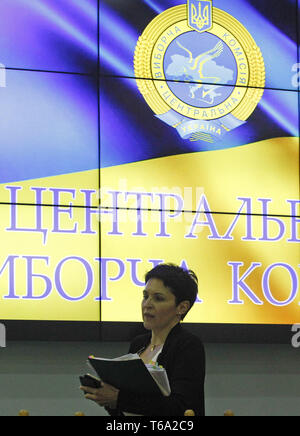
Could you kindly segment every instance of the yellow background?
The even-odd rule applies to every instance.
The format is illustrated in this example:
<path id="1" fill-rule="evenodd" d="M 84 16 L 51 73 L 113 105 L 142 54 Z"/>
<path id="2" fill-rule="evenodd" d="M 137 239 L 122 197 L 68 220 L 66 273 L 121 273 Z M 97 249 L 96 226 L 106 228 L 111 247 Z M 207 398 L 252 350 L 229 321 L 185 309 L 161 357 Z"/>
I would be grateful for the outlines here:
<path id="1" fill-rule="evenodd" d="M 43 207 L 43 227 L 48 229 L 47 241 L 44 246 L 42 233 L 9 232 L 4 229 L 10 226 L 11 210 L 9 205 L 1 205 L 1 236 L 0 270 L 9 255 L 21 256 L 16 261 L 16 293 L 20 298 L 13 300 L 3 298 L 8 292 L 8 269 L 4 270 L 0 276 L 0 319 L 15 319 L 95 321 L 100 320 L 100 304 L 97 300 L 100 291 L 99 264 L 95 259 L 99 256 L 99 246 L 102 258 L 120 258 L 125 266 L 125 274 L 120 281 L 108 281 L 108 295 L 111 300 L 102 302 L 101 317 L 102 321 L 141 321 L 140 308 L 142 288 L 134 285 L 131 280 L 129 259 L 140 259 L 137 271 L 139 280 L 143 280 L 145 272 L 152 267 L 151 259 L 160 259 L 166 262 L 179 263 L 184 260 L 199 276 L 199 298 L 204 302 L 196 304 L 185 320 L 188 322 L 225 323 L 249 323 L 292 324 L 299 321 L 300 297 L 296 297 L 293 303 L 284 307 L 274 307 L 264 297 L 261 284 L 262 276 L 267 267 L 274 263 L 282 262 L 291 265 L 298 274 L 299 256 L 299 246 L 295 243 L 288 243 L 291 227 L 291 218 L 281 218 L 287 228 L 283 240 L 273 242 L 251 241 L 240 240 L 246 233 L 246 217 L 240 217 L 232 234 L 233 240 L 209 240 L 209 228 L 203 227 L 194 239 L 185 238 L 195 215 L 189 211 L 197 208 L 197 188 L 206 195 L 211 211 L 218 212 L 213 218 L 220 235 L 224 235 L 235 217 L 242 204 L 236 197 L 252 197 L 253 213 L 260 214 L 262 210 L 258 198 L 272 198 L 268 213 L 289 215 L 291 211 L 286 199 L 299 199 L 299 151 L 298 138 L 278 138 L 231 149 L 179 155 L 101 169 L 102 193 L 102 206 L 111 206 L 111 198 L 107 189 L 134 191 L 187 193 L 185 199 L 191 198 L 185 205 L 186 212 L 176 219 L 172 219 L 165 225 L 170 238 L 154 236 L 159 232 L 159 211 L 143 212 L 143 229 L 147 236 L 131 236 L 136 230 L 136 211 L 119 211 L 121 237 L 109 235 L 112 225 L 108 214 L 101 222 L 101 239 L 99 232 L 99 223 L 96 214 L 92 218 L 93 234 L 81 234 L 85 227 L 85 211 L 83 207 L 74 208 L 72 219 L 66 213 L 60 216 L 61 228 L 70 229 L 77 223 L 78 229 L 76 234 L 53 233 L 53 207 Z M 63 299 L 55 289 L 54 278 L 55 269 L 61 260 L 70 256 L 80 256 L 89 262 L 94 272 L 94 283 L 91 293 L 83 300 L 70 302 Z M 85 206 L 79 189 L 97 189 L 98 170 L 16 183 L 24 188 L 19 195 L 23 202 L 32 202 L 34 197 L 30 187 L 55 187 L 76 189 L 76 198 L 73 204 Z M 52 293 L 46 299 L 33 301 L 22 298 L 26 293 L 26 262 L 22 255 L 48 256 L 50 260 L 48 267 L 43 261 L 35 261 L 35 272 L 46 275 L 53 281 Z M 253 262 L 261 262 L 262 266 L 251 273 L 245 281 L 264 304 L 256 306 L 241 290 L 239 295 L 244 301 L 244 305 L 231 305 L 227 303 L 232 297 L 232 268 L 228 265 L 228 261 L 243 262 L 245 266 L 240 269 L 240 278 Z M 62 282 L 66 292 L 75 297 L 81 295 L 86 285 L 84 268 L 75 262 L 66 265 L 62 275 Z M 270 288 L 275 299 L 282 301 L 287 299 L 291 290 L 291 281 L 287 271 L 276 269 L 271 274 Z M 35 206 L 18 206 L 19 227 L 35 227 Z M 253 237 L 262 237 L 262 216 L 252 216 Z M 34 295 L 42 294 L 45 285 L 42 279 L 34 278 Z M 0 186 L 1 199 L 9 202 L 9 192 L 5 187 L 11 183 Z M 123 201 L 118 205 L 133 208 L 137 205 L 133 197 L 125 201 L 122 195 Z M 111 261 L 107 274 L 113 278 L 119 271 Z M 144 201 L 143 207 L 158 208 L 158 196 L 155 202 Z M 270 221 L 270 235 L 276 235 L 278 229 L 275 223 Z M 45 195 L 45 203 L 51 204 L 51 194 L 47 191 Z M 97 205 L 98 200 L 95 194 L 92 204 Z M 70 201 L 70 196 L 65 196 L 66 206 Z"/>

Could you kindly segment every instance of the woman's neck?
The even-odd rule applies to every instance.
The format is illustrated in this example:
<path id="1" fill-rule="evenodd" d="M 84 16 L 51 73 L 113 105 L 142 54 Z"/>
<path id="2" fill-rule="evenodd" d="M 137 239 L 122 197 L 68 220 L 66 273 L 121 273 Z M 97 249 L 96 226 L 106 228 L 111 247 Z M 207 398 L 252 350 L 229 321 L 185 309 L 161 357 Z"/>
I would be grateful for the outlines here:
<path id="1" fill-rule="evenodd" d="M 165 341 L 170 332 L 178 323 L 179 322 L 177 322 L 173 324 L 164 329 L 158 330 L 152 330 L 151 343 L 152 346 L 156 345 L 156 346 L 164 344 Z"/>

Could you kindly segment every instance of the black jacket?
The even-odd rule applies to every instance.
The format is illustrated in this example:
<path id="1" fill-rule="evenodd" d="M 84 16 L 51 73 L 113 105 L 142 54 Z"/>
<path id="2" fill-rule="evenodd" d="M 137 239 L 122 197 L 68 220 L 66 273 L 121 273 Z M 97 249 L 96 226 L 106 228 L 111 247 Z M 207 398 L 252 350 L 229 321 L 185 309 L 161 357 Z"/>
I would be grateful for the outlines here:
<path id="1" fill-rule="evenodd" d="M 160 396 L 140 395 L 127 391 L 121 390 L 119 394 L 117 406 L 117 411 L 107 410 L 114 416 L 118 411 L 122 411 L 149 416 L 183 416 L 186 410 L 191 409 L 199 416 L 204 416 L 205 412 L 204 395 L 205 365 L 205 354 L 203 345 L 199 338 L 183 329 L 179 323 L 171 331 L 166 340 L 162 350 L 157 359 L 157 363 L 165 368 L 167 373 L 171 389 L 171 393 L 169 397 Z M 149 345 L 151 338 L 151 333 L 139 336 L 134 339 L 130 346 L 129 353 L 135 353 L 140 352 Z"/>

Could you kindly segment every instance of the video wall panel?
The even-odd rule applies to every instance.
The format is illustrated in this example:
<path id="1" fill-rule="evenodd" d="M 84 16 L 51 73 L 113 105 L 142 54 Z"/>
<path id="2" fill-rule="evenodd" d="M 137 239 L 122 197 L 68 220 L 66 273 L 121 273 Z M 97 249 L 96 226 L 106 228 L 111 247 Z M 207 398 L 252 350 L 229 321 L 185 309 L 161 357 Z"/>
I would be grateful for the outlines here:
<path id="1" fill-rule="evenodd" d="M 98 145 L 98 117 L 97 78 L 68 74 L 58 74 L 30 71 L 8 70 L 6 74 L 6 87 L 0 88 L 2 113 L 0 121 L 1 136 L 3 145 L 0 166 L 0 201 L 5 202 L 55 204 L 67 201 L 79 205 L 85 205 L 85 197 L 79 190 L 86 189 L 98 191 L 99 182 L 98 165 L 99 158 Z M 36 187 L 44 188 L 42 196 L 38 200 L 32 189 Z M 21 188 L 17 196 L 12 197 L 10 189 L 12 185 Z M 51 188 L 62 189 L 61 195 L 53 195 Z M 64 188 L 68 193 L 63 193 Z"/>
<path id="2" fill-rule="evenodd" d="M 22 0 L 2 0 L 0 6 L 0 41 L 1 63 L 7 68 L 43 70 L 80 73 L 92 73 L 97 71 L 98 48 L 97 43 L 98 37 L 97 8 L 98 0 L 85 0 L 81 2 L 70 0 L 62 2 L 58 0 L 34 0 L 30 1 Z"/>
<path id="3" fill-rule="evenodd" d="M 172 262 L 195 271 L 199 279 L 199 295 L 194 307 L 184 321 L 193 323 L 274 324 L 296 323 L 299 315 L 298 268 L 300 256 L 298 243 L 293 237 L 297 219 L 250 215 L 238 217 L 232 214 L 215 214 L 194 212 L 176 213 L 167 211 L 129 210 L 119 211 L 117 217 L 112 209 L 111 214 L 103 216 L 101 237 L 102 257 L 102 321 L 141 321 L 141 304 L 145 273 L 160 262 Z"/>
<path id="4" fill-rule="evenodd" d="M 70 208 L 67 212 L 65 208 L 36 205 L 2 204 L 0 208 L 1 214 L 1 232 L 0 278 L 1 318 L 11 320 L 87 321 L 96 321 L 100 319 L 99 289 L 99 246 L 97 234 L 97 223 L 92 223 L 87 219 L 85 209 L 80 207 Z"/>
<path id="5" fill-rule="evenodd" d="M 171 51 L 170 40 L 177 34 L 175 45 L 179 42 L 181 46 L 178 55 L 189 57 L 189 44 L 195 59 L 201 52 L 200 47 L 209 48 L 218 40 L 213 37 L 217 34 L 226 45 L 225 50 L 231 48 L 234 53 L 241 54 L 242 44 L 250 41 L 259 47 L 264 63 L 266 74 L 266 87 L 281 89 L 294 89 L 291 79 L 291 68 L 297 61 L 297 0 L 278 2 L 271 7 L 267 1 L 260 1 L 234 0 L 230 2 L 225 2 L 221 0 L 214 0 L 212 5 L 215 16 L 214 20 L 215 28 L 209 30 L 202 34 L 191 28 L 186 28 L 180 12 L 180 7 L 184 12 L 187 2 L 180 0 L 130 0 L 125 3 L 120 1 L 104 0 L 100 2 L 100 10 L 102 27 L 100 38 L 101 71 L 108 75 L 118 75 L 129 77 L 151 78 L 156 77 L 149 73 L 138 74 L 132 59 L 138 38 L 146 35 L 145 30 L 148 25 L 156 38 L 156 28 L 152 29 L 152 22 L 161 21 L 159 17 L 163 12 L 167 23 L 170 9 L 174 7 L 175 24 L 182 23 L 172 28 L 172 18 L 170 29 L 166 24 L 166 29 L 162 28 L 161 35 L 158 28 L 158 37 L 157 51 L 163 53 L 165 48 Z M 187 34 L 193 30 L 194 41 L 184 45 L 183 41 L 189 39 Z M 179 41 L 177 35 L 181 32 L 185 34 Z M 195 20 L 207 19 L 198 15 Z M 193 3 L 198 7 L 199 0 Z M 227 64 L 231 58 L 227 56 Z M 215 29 L 217 21 L 219 28 Z M 203 11 L 207 4 L 203 4 Z"/>
<path id="6" fill-rule="evenodd" d="M 139 97 L 133 79 L 101 78 L 101 104 L 102 110 L 100 115 L 101 129 L 101 206 L 113 206 L 113 194 L 109 194 L 109 190 L 124 192 L 137 190 L 154 195 L 144 195 L 142 207 L 157 209 L 165 208 L 164 204 L 155 193 L 161 192 L 178 195 L 169 208 L 178 207 L 184 210 L 197 210 L 199 192 L 205 192 L 210 210 L 216 212 L 238 212 L 244 198 L 249 198 L 249 208 L 240 212 L 261 214 L 266 213 L 289 215 L 291 210 L 287 200 L 299 198 L 299 138 L 298 96 L 296 92 L 266 89 L 260 103 L 252 117 L 244 124 L 223 133 L 218 120 L 188 119 L 175 128 L 160 120 Z M 120 193 L 117 204 L 121 207 L 136 207 L 132 195 L 126 198 Z M 259 198 L 269 198 L 268 208 L 262 208 Z M 181 81 L 178 86 L 187 87 Z M 204 110 L 197 108 L 199 114 Z"/>

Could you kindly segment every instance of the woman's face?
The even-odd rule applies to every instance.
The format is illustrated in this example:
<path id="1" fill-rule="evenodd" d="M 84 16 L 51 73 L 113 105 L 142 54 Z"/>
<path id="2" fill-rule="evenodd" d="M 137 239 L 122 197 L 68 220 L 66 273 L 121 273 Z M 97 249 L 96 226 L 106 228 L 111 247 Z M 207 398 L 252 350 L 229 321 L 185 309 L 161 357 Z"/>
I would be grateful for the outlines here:
<path id="1" fill-rule="evenodd" d="M 165 287 L 161 279 L 152 278 L 147 282 L 143 292 L 142 309 L 142 314 L 145 328 L 151 330 L 160 331 L 171 328 L 180 321 L 179 309 L 180 305 L 176 306 L 176 302 L 174 294 L 170 290 L 169 288 Z"/>

